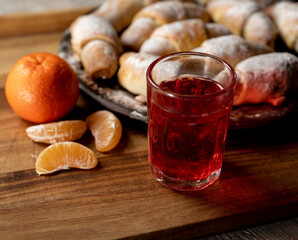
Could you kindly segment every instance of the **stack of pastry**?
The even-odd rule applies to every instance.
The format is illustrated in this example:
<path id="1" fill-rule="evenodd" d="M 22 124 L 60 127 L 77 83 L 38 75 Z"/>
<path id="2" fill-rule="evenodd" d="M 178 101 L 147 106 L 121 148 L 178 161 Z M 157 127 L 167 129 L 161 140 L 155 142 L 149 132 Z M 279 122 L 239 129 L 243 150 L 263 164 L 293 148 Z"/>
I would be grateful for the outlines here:
<path id="1" fill-rule="evenodd" d="M 154 0 L 108 0 L 91 14 L 81 16 L 71 24 L 71 43 L 75 53 L 80 57 L 83 67 L 92 79 L 109 79 L 116 75 L 120 85 L 130 92 L 136 95 L 146 95 L 146 70 L 150 63 L 159 57 L 171 53 L 185 51 L 199 51 L 215 55 L 225 60 L 234 67 L 238 76 L 234 105 L 265 103 L 279 105 L 284 101 L 286 91 L 298 87 L 298 59 L 295 53 L 283 52 L 276 52 L 276 39 L 281 37 L 290 51 L 298 53 L 298 3 L 288 1 L 268 0 L 188 0 L 183 1 L 173 0 L 162 1 Z"/>

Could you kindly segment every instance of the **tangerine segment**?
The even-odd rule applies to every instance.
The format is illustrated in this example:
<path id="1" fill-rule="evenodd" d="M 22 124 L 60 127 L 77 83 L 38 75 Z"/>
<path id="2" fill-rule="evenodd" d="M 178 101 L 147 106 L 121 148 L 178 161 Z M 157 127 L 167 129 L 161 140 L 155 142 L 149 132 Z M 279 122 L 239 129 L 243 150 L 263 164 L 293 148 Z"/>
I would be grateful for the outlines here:
<path id="1" fill-rule="evenodd" d="M 113 149 L 119 142 L 121 138 L 122 134 L 122 126 L 120 120 L 112 113 L 108 111 L 104 110 L 100 111 L 98 111 L 92 114 L 88 117 L 86 121 L 88 126 L 91 131 L 92 135 L 94 136 L 95 140 L 96 149 L 101 152 L 109 151 Z"/>
<path id="2" fill-rule="evenodd" d="M 97 165 L 98 161 L 93 151 L 90 149 L 78 143 L 72 142 L 62 142 L 60 143 L 56 143 L 49 146 L 40 153 L 36 162 L 36 171 L 39 175 L 52 173 L 61 170 L 65 170 L 71 168 L 89 169 L 93 168 Z"/>
<path id="3" fill-rule="evenodd" d="M 67 141 L 72 141 L 80 138 L 83 136 L 87 129 L 87 125 L 85 121 L 79 120 L 69 120 L 65 121 L 62 121 L 45 124 L 42 124 L 34 126 L 28 127 L 26 130 L 27 135 L 35 142 L 52 143 Z"/>

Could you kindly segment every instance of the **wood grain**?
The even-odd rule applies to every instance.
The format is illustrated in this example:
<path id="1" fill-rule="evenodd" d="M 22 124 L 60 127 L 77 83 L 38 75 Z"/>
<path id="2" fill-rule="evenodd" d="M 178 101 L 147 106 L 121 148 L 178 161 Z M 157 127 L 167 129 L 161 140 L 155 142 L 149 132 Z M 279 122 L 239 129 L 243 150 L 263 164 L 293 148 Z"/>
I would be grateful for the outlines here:
<path id="1" fill-rule="evenodd" d="M 47 33 L 30 35 L 10 37 L 8 38 L 0 38 L 0 53 L 1 51 L 0 58 L 0 87 L 3 87 L 5 82 L 6 77 L 10 70 L 17 61 L 22 57 L 28 54 L 39 52 L 47 52 L 57 54 L 59 46 L 63 33 L 61 32 L 55 32 L 53 33 Z"/>
<path id="2" fill-rule="evenodd" d="M 242 240 L 254 240 L 259 239 L 282 240 L 296 240 L 298 235 L 298 218 L 290 219 L 262 225 L 263 226 L 255 226 L 242 231 L 234 231 L 227 233 L 217 234 L 213 236 L 205 237 L 199 239 L 201 240 L 218 240 L 222 239 L 227 240 L 235 240 L 233 239 Z"/>
<path id="3" fill-rule="evenodd" d="M 197 193 L 180 193 L 167 189 L 155 181 L 151 175 L 147 160 L 146 126 L 120 117 L 124 127 L 124 136 L 119 146 L 110 153 L 102 154 L 96 152 L 100 165 L 95 169 L 86 171 L 82 170 L 73 170 L 47 176 L 37 176 L 34 167 L 35 159 L 32 155 L 38 155 L 47 145 L 32 142 L 25 134 L 25 128 L 31 124 L 20 119 L 9 107 L 4 99 L 3 88 L 0 92 L 1 99 L 0 108 L 1 112 L 0 125 L 0 149 L 2 153 L 0 159 L 1 170 L 0 175 L 0 238 L 11 239 L 44 239 L 59 235 L 65 239 L 80 239 L 84 238 L 109 239 L 131 237 L 145 239 L 157 238 L 162 239 L 185 239 L 238 228 L 298 213 L 296 207 L 298 200 L 298 181 L 295 173 L 298 168 L 298 153 L 297 128 L 294 123 L 296 118 L 285 124 L 264 127 L 260 129 L 233 132 L 229 133 L 225 158 L 222 174 L 218 182 L 211 187 Z M 82 95 L 77 107 L 67 118 L 82 119 L 97 108 Z M 87 133 L 79 142 L 95 150 L 91 134 Z M 291 129 L 292 135 L 286 136 Z"/>
<path id="4" fill-rule="evenodd" d="M 28 13 L 37 12 L 44 11 L 42 12 L 48 11 L 61 10 L 66 9 L 70 9 L 82 7 L 92 7 L 94 8 L 101 4 L 104 0 L 87 0 L 89 1 L 81 0 L 53 0 L 49 1 L 31 0 L 27 1 L 21 0 L 11 0 L 7 1 L 5 0 L 1 0 L 0 2 L 1 4 L 0 15 L 6 15 L 16 13 Z"/>
<path id="5" fill-rule="evenodd" d="M 66 29 L 75 18 L 90 11 L 94 8 L 88 7 L 76 7 L 78 8 L 65 9 L 39 12 L 23 13 L 19 13 L 4 15 L 1 16 L 0 21 L 0 37 L 7 37 L 24 35 L 40 33 L 44 33 L 62 31 Z"/>
<path id="6" fill-rule="evenodd" d="M 42 49 L 55 52 L 61 36 L 58 32 L 8 38 L 0 41 L 1 54 L 0 59 L 0 211 L 0 239 L 117 239 L 121 238 L 140 239 L 188 239 L 237 229 L 283 218 L 297 215 L 298 193 L 298 138 L 297 113 L 290 117 L 262 127 L 250 129 L 229 131 L 227 141 L 222 172 L 219 180 L 212 186 L 202 191 L 194 193 L 181 193 L 165 188 L 153 179 L 147 160 L 147 148 L 146 125 L 119 115 L 124 131 L 120 144 L 113 151 L 103 154 L 95 151 L 93 136 L 88 132 L 78 141 L 94 150 L 100 163 L 94 170 L 72 170 L 46 176 L 38 176 L 34 169 L 35 158 L 47 145 L 32 142 L 25 134 L 25 128 L 34 124 L 21 120 L 7 104 L 4 94 L 4 82 L 10 68 L 20 55 Z M 84 119 L 91 113 L 102 108 L 82 93 L 75 109 L 65 119 Z M 245 230 L 239 234 L 245 239 L 249 239 L 249 235 L 271 237 L 266 228 L 249 231 Z M 231 239 L 239 233 L 232 232 L 211 237 L 211 239 Z M 297 232 L 292 227 L 292 232 L 282 236 L 291 236 Z"/>

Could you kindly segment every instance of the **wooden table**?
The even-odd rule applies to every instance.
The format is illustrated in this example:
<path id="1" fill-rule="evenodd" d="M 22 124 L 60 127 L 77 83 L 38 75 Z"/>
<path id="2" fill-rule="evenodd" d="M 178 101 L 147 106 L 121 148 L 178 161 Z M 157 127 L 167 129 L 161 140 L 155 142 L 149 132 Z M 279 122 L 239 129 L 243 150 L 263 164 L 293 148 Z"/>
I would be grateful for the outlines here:
<path id="1" fill-rule="evenodd" d="M 270 221 L 296 216 L 298 212 L 298 137 L 297 114 L 285 119 L 258 128 L 229 131 L 227 141 L 222 172 L 219 180 L 212 186 L 196 193 L 179 193 L 163 187 L 153 179 L 147 161 L 147 141 L 145 124 L 120 116 L 123 126 L 123 136 L 120 143 L 113 151 L 103 154 L 96 151 L 91 133 L 87 132 L 79 142 L 94 150 L 101 164 L 93 170 L 70 170 L 47 176 L 38 176 L 35 170 L 36 157 L 47 145 L 32 142 L 26 135 L 25 128 L 34 124 L 21 120 L 7 104 L 4 94 L 5 79 L 12 65 L 23 55 L 40 51 L 56 53 L 62 36 L 61 27 L 39 32 L 37 27 L 32 33 L 30 28 L 17 35 L 10 22 L 0 18 L 0 32 L 3 36 L 0 40 L 0 202 L 0 239 L 111 239 L 124 238 L 147 239 L 188 239 L 237 229 Z M 84 119 L 91 113 L 102 108 L 82 93 L 76 107 L 66 118 L 71 119 Z M 290 220 L 291 230 L 282 236 L 297 237 L 297 219 Z M 52 19 L 53 13 L 38 16 L 42 23 Z M 13 16 L 19 25 L 27 24 L 24 17 Z M 68 12 L 70 18 L 65 23 L 83 12 L 75 11 Z M 217 235 L 207 239 L 224 239 L 224 235 Z M 269 236 L 264 229 L 258 236 Z M 246 229 L 239 234 L 248 234 Z"/>

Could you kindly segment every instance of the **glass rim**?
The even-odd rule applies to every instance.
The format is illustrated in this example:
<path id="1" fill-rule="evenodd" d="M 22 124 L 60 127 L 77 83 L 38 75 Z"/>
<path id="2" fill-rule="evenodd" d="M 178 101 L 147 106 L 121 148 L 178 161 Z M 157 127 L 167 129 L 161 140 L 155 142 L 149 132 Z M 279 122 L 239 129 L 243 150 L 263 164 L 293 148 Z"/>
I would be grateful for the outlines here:
<path id="1" fill-rule="evenodd" d="M 146 80 L 150 82 L 152 86 L 170 96 L 180 97 L 191 98 L 198 98 L 214 96 L 218 96 L 223 94 L 232 90 L 236 84 L 237 79 L 237 75 L 233 67 L 228 63 L 224 60 L 214 55 L 212 55 L 207 53 L 199 52 L 183 51 L 185 52 L 177 52 L 162 56 L 153 61 L 148 67 L 146 73 Z M 163 60 L 164 60 L 172 57 L 176 55 L 178 56 L 180 55 L 189 56 L 193 55 L 194 56 L 206 57 L 217 60 L 219 62 L 225 66 L 231 72 L 231 76 L 232 80 L 230 84 L 229 85 L 218 91 L 200 95 L 193 95 L 176 93 L 174 92 L 165 90 L 160 87 L 153 79 L 152 75 L 152 71 L 156 64 L 157 64 Z"/>

